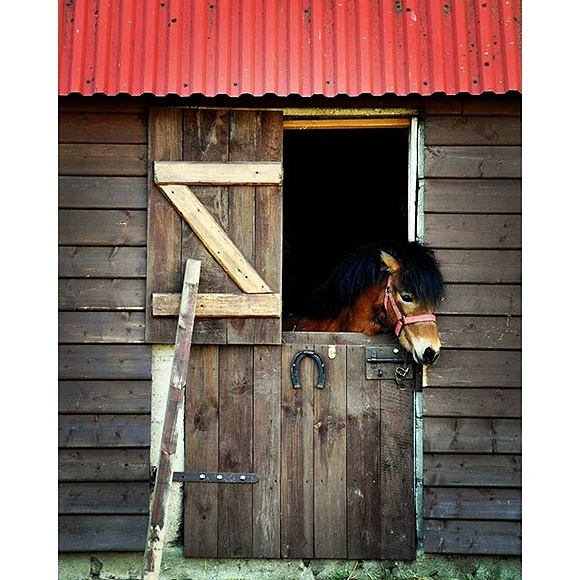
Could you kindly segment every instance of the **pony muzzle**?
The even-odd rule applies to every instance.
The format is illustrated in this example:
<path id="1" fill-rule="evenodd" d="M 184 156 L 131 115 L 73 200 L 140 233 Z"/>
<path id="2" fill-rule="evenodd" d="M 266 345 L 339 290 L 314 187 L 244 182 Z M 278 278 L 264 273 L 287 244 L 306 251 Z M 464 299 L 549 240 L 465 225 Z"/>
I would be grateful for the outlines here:
<path id="1" fill-rule="evenodd" d="M 430 365 L 434 364 L 439 357 L 440 353 L 440 350 L 437 351 L 430 347 L 428 347 L 423 351 L 422 358 L 422 364 L 426 365 Z"/>
<path id="2" fill-rule="evenodd" d="M 440 346 L 438 330 L 436 324 L 436 315 L 431 313 L 411 316 L 404 316 L 396 304 L 389 283 L 385 287 L 384 307 L 387 312 L 390 306 L 394 313 L 397 321 L 394 330 L 396 336 L 404 348 L 413 354 L 413 358 L 418 364 L 431 365 L 439 358 L 440 350 Z M 435 334 L 428 340 L 424 337 L 414 335 L 409 329 L 401 336 L 405 328 L 416 323 L 424 323 L 431 322 L 435 324 Z"/>
<path id="3" fill-rule="evenodd" d="M 413 333 L 409 327 L 399 336 L 399 341 L 404 348 L 412 354 L 413 358 L 417 364 L 426 365 L 432 365 L 439 359 L 441 346 L 439 339 L 437 330 L 434 330 L 435 334 L 430 337 L 424 336 L 419 336 Z"/>

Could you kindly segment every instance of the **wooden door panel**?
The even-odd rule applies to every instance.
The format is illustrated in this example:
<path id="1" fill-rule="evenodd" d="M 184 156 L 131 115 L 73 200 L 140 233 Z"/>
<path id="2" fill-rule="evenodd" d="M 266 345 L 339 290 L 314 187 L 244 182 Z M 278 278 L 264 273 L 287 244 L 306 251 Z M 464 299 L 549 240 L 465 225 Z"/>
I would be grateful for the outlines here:
<path id="1" fill-rule="evenodd" d="M 320 341 L 296 342 L 282 346 L 193 346 L 186 398 L 186 472 L 199 470 L 255 473 L 260 480 L 255 484 L 185 483 L 185 552 L 187 557 L 336 558 L 340 559 L 411 558 L 415 555 L 414 438 L 414 378 L 397 385 L 390 370 L 381 381 L 366 379 L 366 346 L 351 344 L 327 344 Z M 316 351 L 325 363 L 326 378 L 323 388 L 317 388 L 318 369 L 312 358 L 306 355 L 298 367 L 299 389 L 293 386 L 289 370 L 295 355 L 303 350 Z M 308 339 L 317 333 L 297 333 Z"/>
<path id="2" fill-rule="evenodd" d="M 147 314 L 146 338 L 152 342 L 171 343 L 175 334 L 179 286 L 176 281 L 182 278 L 181 270 L 186 259 L 194 257 L 202 262 L 199 287 L 199 302 L 192 342 L 202 344 L 279 344 L 281 336 L 282 203 L 281 198 L 282 112 L 182 109 L 169 116 L 166 111 L 152 111 L 152 144 L 150 150 L 151 162 L 148 243 Z M 160 134 L 163 124 L 168 126 L 167 134 Z M 170 228 L 165 227 L 166 217 Z"/>

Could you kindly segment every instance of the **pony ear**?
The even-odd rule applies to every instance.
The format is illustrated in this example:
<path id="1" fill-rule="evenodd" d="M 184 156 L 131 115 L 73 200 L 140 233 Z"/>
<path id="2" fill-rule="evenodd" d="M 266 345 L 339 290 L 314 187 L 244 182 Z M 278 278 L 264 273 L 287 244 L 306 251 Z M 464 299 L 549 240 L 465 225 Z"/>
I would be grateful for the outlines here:
<path id="1" fill-rule="evenodd" d="M 380 253 L 381 259 L 384 264 L 389 272 L 394 274 L 400 270 L 400 264 L 398 260 L 397 260 L 391 255 L 381 250 Z"/>

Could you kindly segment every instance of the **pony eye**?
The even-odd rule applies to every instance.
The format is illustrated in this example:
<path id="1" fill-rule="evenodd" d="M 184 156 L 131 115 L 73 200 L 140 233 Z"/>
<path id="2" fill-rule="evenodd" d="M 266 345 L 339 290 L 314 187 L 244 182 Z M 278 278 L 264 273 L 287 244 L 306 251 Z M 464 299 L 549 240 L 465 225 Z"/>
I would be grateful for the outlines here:
<path id="1" fill-rule="evenodd" d="M 403 302 L 409 303 L 413 302 L 413 296 L 407 293 L 404 293 L 400 295 Z"/>

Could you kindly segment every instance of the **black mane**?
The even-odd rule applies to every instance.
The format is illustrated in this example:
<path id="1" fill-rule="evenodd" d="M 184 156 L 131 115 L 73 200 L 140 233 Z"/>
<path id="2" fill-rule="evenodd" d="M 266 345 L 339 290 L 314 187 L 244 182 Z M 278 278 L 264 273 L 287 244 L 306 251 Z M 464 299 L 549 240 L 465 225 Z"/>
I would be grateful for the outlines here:
<path id="1" fill-rule="evenodd" d="M 361 247 L 349 254 L 339 263 L 325 283 L 316 289 L 309 304 L 307 316 L 317 319 L 336 318 L 343 308 L 353 306 L 362 292 L 371 285 L 381 282 L 386 278 L 387 273 L 380 257 L 380 249 L 390 254 L 402 264 L 399 281 L 400 286 L 414 295 L 419 302 L 436 305 L 445 297 L 445 287 L 438 263 L 432 250 L 426 246 L 416 242 L 378 242 Z"/>

